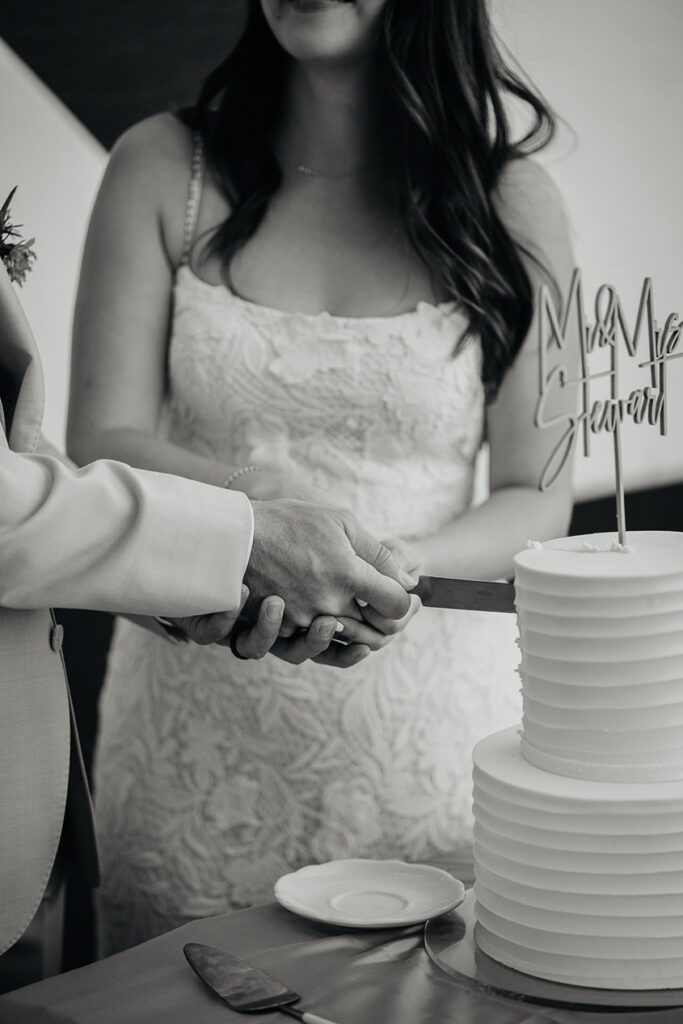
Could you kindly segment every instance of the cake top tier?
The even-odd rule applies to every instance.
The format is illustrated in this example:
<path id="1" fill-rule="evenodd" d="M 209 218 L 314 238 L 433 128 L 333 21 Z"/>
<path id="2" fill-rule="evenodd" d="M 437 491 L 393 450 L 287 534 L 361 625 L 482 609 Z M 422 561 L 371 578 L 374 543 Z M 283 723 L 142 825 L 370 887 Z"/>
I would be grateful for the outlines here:
<path id="1" fill-rule="evenodd" d="M 549 772 L 579 778 L 620 782 L 647 782 L 683 778 L 683 533 L 635 532 L 628 535 L 628 550 L 617 548 L 613 534 L 598 534 L 560 539 L 531 547 L 516 557 L 516 600 L 522 660 L 520 666 L 524 707 L 522 753 L 530 763 Z"/>
<path id="2" fill-rule="evenodd" d="M 619 550 L 616 533 L 599 533 L 551 540 L 538 545 L 534 544 L 516 555 L 514 562 L 518 579 L 536 576 L 557 579 L 625 580 L 670 579 L 683 575 L 683 533 L 648 531 L 639 531 L 628 533 L 626 547 Z"/>

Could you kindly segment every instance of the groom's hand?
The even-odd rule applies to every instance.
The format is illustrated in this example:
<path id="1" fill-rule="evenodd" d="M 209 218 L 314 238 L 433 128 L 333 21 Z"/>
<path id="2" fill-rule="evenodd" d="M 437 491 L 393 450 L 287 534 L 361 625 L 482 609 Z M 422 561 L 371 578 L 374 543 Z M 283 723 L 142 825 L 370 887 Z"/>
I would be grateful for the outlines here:
<path id="1" fill-rule="evenodd" d="M 416 585 L 416 581 L 400 569 L 388 548 L 365 531 L 350 513 L 289 499 L 254 502 L 254 541 L 245 579 L 250 591 L 247 613 L 255 619 L 255 605 L 269 595 L 278 594 L 286 604 L 282 635 L 292 634 L 295 629 L 308 628 L 318 615 L 360 617 L 357 601 L 363 602 L 388 619 L 402 619 L 410 611 L 410 598 L 406 591 Z"/>
<path id="2" fill-rule="evenodd" d="M 269 653 L 290 663 L 299 664 L 308 659 L 323 660 L 338 667 L 349 667 L 359 661 L 369 653 L 369 648 L 358 643 L 328 652 L 331 641 L 340 626 L 335 618 L 328 616 L 317 617 L 308 629 L 289 639 L 280 638 L 280 633 L 285 607 L 281 597 L 269 596 L 260 604 L 255 622 L 248 623 L 241 614 L 249 594 L 247 586 L 243 585 L 240 606 L 236 611 L 200 615 L 166 620 L 180 634 L 179 638 L 203 645 L 217 644 L 230 647 L 236 657 L 245 660 L 261 659 Z"/>
<path id="3" fill-rule="evenodd" d="M 246 623 L 242 615 L 244 607 L 249 596 L 249 588 L 242 584 L 240 606 L 234 611 L 203 614 L 181 618 L 167 619 L 178 639 L 193 642 L 202 646 L 216 644 L 231 646 L 238 657 L 246 659 L 260 659 L 269 652 L 278 639 L 284 612 L 284 603 L 278 596 L 271 596 L 262 601 L 257 611 L 255 622 Z M 235 629 L 238 630 L 240 644 L 239 649 L 233 647 Z"/>
<path id="4" fill-rule="evenodd" d="M 178 618 L 171 618 L 166 620 L 179 634 L 178 639 L 191 641 L 200 645 L 208 645 L 219 642 L 230 636 L 233 629 L 242 612 L 249 595 L 248 589 L 244 584 L 241 589 L 241 597 L 239 607 L 233 611 L 202 614 Z M 259 609 L 259 615 L 265 623 L 265 609 Z M 279 613 L 278 622 L 282 619 Z M 276 630 L 274 638 L 278 636 Z"/>

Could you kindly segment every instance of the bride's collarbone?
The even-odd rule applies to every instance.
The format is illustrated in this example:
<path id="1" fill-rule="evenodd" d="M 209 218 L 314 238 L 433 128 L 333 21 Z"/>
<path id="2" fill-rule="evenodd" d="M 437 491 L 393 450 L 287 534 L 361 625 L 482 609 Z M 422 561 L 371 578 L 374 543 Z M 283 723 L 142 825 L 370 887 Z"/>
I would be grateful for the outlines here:
<path id="1" fill-rule="evenodd" d="M 355 318 L 388 316 L 412 310 L 422 301 L 434 301 L 428 283 L 418 287 L 403 264 L 392 268 L 382 264 L 361 264 L 351 259 L 346 266 L 336 252 L 330 259 L 297 260 L 284 252 L 281 259 L 250 259 L 240 263 L 238 254 L 230 268 L 230 289 L 241 298 L 256 304 L 293 313 L 312 314 L 326 312 L 333 316 Z"/>
<path id="2" fill-rule="evenodd" d="M 227 275 L 218 256 L 207 257 L 197 269 L 199 276 L 211 284 L 229 284 L 230 289 L 241 298 L 256 304 L 293 313 L 314 314 L 324 311 L 340 317 L 368 317 L 392 315 L 414 309 L 421 301 L 435 302 L 428 272 L 408 245 L 398 221 L 378 212 L 364 218 L 356 211 L 350 211 L 346 220 L 329 219 L 328 211 L 301 211 L 278 201 L 269 210 L 255 233 L 234 255 Z"/>

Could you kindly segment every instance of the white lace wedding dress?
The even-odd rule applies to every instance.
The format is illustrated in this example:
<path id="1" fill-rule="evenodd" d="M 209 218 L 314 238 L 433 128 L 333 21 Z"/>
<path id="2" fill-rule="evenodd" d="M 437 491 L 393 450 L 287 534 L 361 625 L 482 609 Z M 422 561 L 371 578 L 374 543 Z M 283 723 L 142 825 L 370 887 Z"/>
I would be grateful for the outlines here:
<path id="1" fill-rule="evenodd" d="M 478 737 L 519 720 L 514 617 L 424 609 L 388 647 L 345 672 L 311 663 L 294 667 L 270 657 L 254 662 L 239 661 L 224 647 L 175 646 L 123 620 L 117 626 L 102 705 L 96 776 L 96 805 L 104 874 L 99 904 L 102 953 L 113 952 L 192 919 L 271 900 L 273 883 L 281 874 L 309 863 L 344 857 L 400 858 L 467 870 L 471 853 L 471 750 Z M 353 318 L 285 313 L 250 303 L 222 287 L 207 285 L 182 265 L 176 278 L 166 435 L 180 445 L 230 464 L 270 463 L 331 494 L 377 537 L 419 537 L 434 532 L 469 507 L 483 422 L 479 344 L 472 342 L 454 359 L 453 349 L 463 322 L 452 304 L 420 304 L 415 311 L 389 317 Z"/>

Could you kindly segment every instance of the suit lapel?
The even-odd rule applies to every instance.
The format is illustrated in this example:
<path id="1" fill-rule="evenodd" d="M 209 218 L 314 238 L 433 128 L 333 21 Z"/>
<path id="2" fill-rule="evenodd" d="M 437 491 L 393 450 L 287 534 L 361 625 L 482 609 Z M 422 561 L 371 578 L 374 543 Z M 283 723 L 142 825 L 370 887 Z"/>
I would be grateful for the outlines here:
<path id="1" fill-rule="evenodd" d="M 0 418 L 4 420 L 4 427 L 11 449 L 20 452 L 34 452 L 40 431 L 44 408 L 44 385 L 42 369 L 37 348 L 30 328 L 4 266 L 0 262 L 0 399 L 5 414 L 0 413 Z"/>

